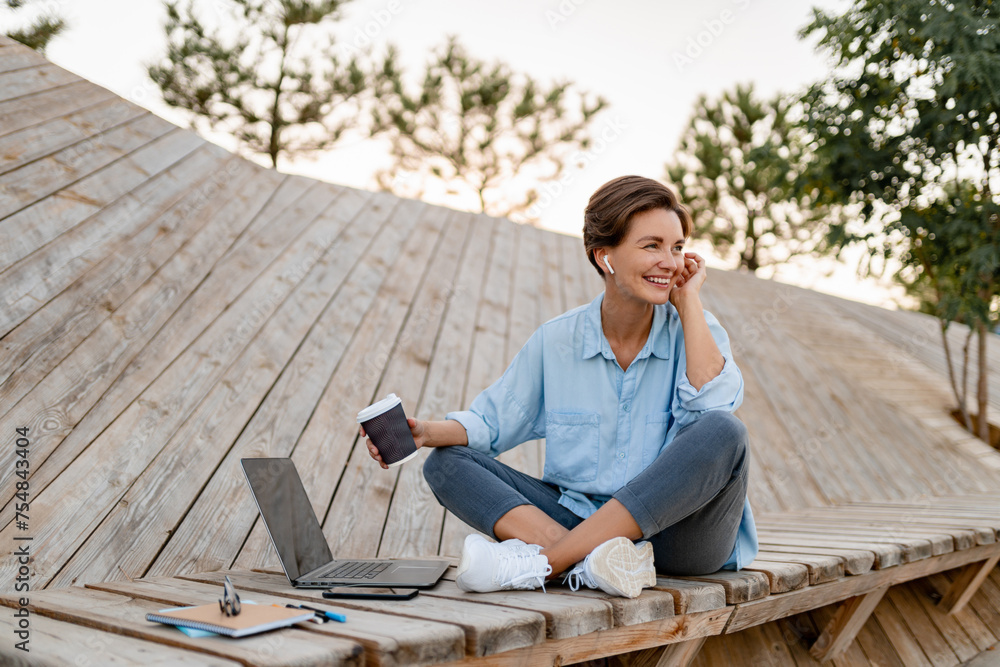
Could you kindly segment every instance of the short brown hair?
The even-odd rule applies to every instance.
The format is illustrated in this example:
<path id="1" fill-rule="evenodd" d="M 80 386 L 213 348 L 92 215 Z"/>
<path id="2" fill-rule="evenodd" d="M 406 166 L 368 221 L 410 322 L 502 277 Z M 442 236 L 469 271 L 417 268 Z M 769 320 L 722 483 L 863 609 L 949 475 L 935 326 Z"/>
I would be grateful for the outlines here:
<path id="1" fill-rule="evenodd" d="M 584 214 L 583 239 L 588 259 L 601 276 L 605 271 L 598 265 L 593 250 L 602 247 L 616 247 L 623 242 L 629 231 L 632 218 L 637 213 L 660 208 L 675 212 L 679 217 L 685 238 L 691 235 L 693 225 L 690 213 L 669 187 L 655 180 L 640 176 L 630 175 L 616 178 L 604 184 L 591 196 Z"/>

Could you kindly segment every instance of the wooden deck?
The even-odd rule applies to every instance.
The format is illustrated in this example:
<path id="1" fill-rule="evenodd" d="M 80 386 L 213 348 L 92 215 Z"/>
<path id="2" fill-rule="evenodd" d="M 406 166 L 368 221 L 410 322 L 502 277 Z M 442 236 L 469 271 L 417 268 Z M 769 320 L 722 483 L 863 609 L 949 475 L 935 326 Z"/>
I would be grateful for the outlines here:
<path id="1" fill-rule="evenodd" d="M 498 376 L 538 323 L 593 298 L 602 288 L 577 239 L 491 218 L 273 172 L 249 164 L 0 37 L 0 431 L 8 443 L 0 452 L 0 591 L 12 593 L 17 569 L 13 537 L 33 537 L 32 591 L 233 569 L 274 569 L 277 563 L 239 470 L 239 457 L 292 456 L 337 556 L 456 556 L 468 528 L 437 506 L 414 463 L 383 472 L 357 444 L 356 412 L 374 399 L 395 391 L 409 414 L 432 420 L 463 406 Z M 1000 456 L 953 423 L 943 407 L 951 404 L 936 320 L 918 314 L 887 311 L 736 273 L 711 271 L 704 299 L 732 336 L 747 388 L 741 416 L 752 435 L 751 502 L 760 521 L 762 549 L 757 565 L 792 562 L 787 545 L 768 531 L 768 514 L 865 501 L 919 501 L 928 496 L 978 494 L 993 512 L 1000 487 Z M 842 665 L 889 646 L 901 658 L 917 641 L 928 665 L 955 664 L 1000 638 L 1000 589 L 994 572 L 971 606 L 977 620 L 960 623 L 966 639 L 916 613 L 949 574 L 894 588 L 882 602 Z M 701 661 L 718 652 L 752 657 L 792 622 L 785 619 L 706 641 Z M 30 511 L 23 530 L 15 521 L 15 428 L 29 429 Z M 504 454 L 508 463 L 539 474 L 541 443 Z M 1000 414 L 1000 348 L 992 340 L 994 414 Z M 820 608 L 802 625 L 805 637 L 825 618 Z"/>

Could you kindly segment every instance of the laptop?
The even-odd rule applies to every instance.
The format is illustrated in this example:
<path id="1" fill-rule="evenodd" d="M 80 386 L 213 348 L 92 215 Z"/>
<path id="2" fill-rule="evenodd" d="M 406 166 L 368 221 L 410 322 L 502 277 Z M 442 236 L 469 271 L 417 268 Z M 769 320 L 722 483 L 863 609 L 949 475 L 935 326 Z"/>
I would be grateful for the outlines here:
<path id="1" fill-rule="evenodd" d="M 291 585 L 297 588 L 326 588 L 340 586 L 429 588 L 435 585 L 450 564 L 445 560 L 382 559 L 346 560 L 334 559 L 296 468 L 290 458 L 243 458 L 241 465 L 267 531 Z"/>

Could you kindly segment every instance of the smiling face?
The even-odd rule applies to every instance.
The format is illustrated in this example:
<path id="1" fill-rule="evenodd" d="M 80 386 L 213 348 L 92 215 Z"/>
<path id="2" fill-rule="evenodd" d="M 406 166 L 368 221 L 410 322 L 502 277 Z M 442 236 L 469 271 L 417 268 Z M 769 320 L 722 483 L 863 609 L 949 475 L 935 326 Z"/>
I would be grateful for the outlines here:
<path id="1" fill-rule="evenodd" d="M 619 246 L 595 250 L 597 261 L 603 268 L 605 254 L 614 271 L 614 275 L 604 272 L 607 291 L 614 290 L 619 297 L 655 304 L 665 304 L 684 267 L 684 250 L 685 237 L 680 219 L 676 213 L 662 208 L 657 208 L 633 214 L 627 235 Z"/>

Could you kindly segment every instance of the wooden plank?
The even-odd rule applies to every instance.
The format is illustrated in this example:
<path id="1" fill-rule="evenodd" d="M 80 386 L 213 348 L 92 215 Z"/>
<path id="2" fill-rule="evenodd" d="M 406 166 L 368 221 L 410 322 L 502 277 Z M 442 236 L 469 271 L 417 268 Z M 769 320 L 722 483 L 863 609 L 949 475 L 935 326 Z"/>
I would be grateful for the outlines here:
<path id="1" fill-rule="evenodd" d="M 656 585 L 652 589 L 671 593 L 675 603 L 675 615 L 683 615 L 697 612 L 715 610 L 726 606 L 726 589 L 719 583 L 658 576 Z"/>
<path id="2" fill-rule="evenodd" d="M 65 165 L 67 149 L 73 163 L 81 162 L 84 154 L 101 146 L 105 133 L 145 114 L 141 108 L 133 105 L 121 105 L 115 98 L 105 98 L 96 104 L 84 107 L 72 113 L 44 122 L 35 124 L 19 131 L 4 134 L 0 139 L 0 176 L 54 153 L 63 152 L 63 157 L 55 162 L 56 167 Z"/>
<path id="3" fill-rule="evenodd" d="M 348 600 L 338 601 L 338 606 L 381 613 L 392 617 L 399 616 L 452 624 L 461 627 L 465 633 L 466 656 L 482 656 L 505 652 L 543 642 L 545 637 L 545 618 L 541 614 L 509 607 L 495 606 L 433 597 L 420 593 L 414 599 L 402 601 L 382 601 Z M 292 589 L 283 575 L 266 574 L 243 571 L 230 571 L 229 575 L 234 585 L 241 590 L 278 595 L 300 600 L 318 602 L 324 601 L 319 590 Z M 179 578 L 218 584 L 222 582 L 225 572 L 209 572 L 192 575 L 185 575 Z"/>
<path id="4" fill-rule="evenodd" d="M 818 547 L 830 549 L 844 547 L 871 552 L 874 556 L 874 569 L 881 569 L 896 566 L 904 562 L 908 562 L 921 553 L 912 549 L 908 551 L 902 546 L 895 543 L 879 543 L 875 540 L 854 539 L 838 536 L 825 536 L 809 533 L 786 531 L 772 531 L 758 530 L 759 546 L 770 548 L 777 546 L 790 546 L 799 549 L 807 547 Z M 927 542 L 924 558 L 929 557 L 930 546 Z"/>
<path id="5" fill-rule="evenodd" d="M 804 553 L 787 553 L 760 549 L 755 560 L 766 562 L 772 562 L 781 563 L 788 562 L 800 564 L 807 568 L 809 579 L 809 586 L 840 578 L 846 575 L 844 559 L 839 557 Z"/>
<path id="6" fill-rule="evenodd" d="M 32 203 L 65 189 L 77 181 L 100 170 L 141 147 L 169 133 L 183 134 L 158 117 L 146 111 L 125 117 L 98 135 L 84 130 L 78 133 L 85 135 L 63 149 L 2 174 L 0 182 L 4 196 L 0 203 L 0 218 L 8 217 Z M 30 231 L 16 220 L 7 221 L 12 228 L 9 234 L 24 234 Z M 6 264 L 28 252 L 6 251 L 0 258 Z M 4 247 L 12 244 L 9 238 L 4 241 Z"/>
<path id="7" fill-rule="evenodd" d="M 809 569 L 805 565 L 789 562 L 779 562 L 757 559 L 745 566 L 742 570 L 764 573 L 768 580 L 770 593 L 781 593 L 801 588 L 809 585 L 810 579 Z"/>
<path id="8" fill-rule="evenodd" d="M 900 586 L 901 589 L 905 588 L 910 596 L 917 602 L 940 633 L 963 662 L 975 656 L 980 651 L 966 629 L 956 616 L 945 614 L 935 606 L 936 591 L 924 578 L 910 582 L 905 586 Z"/>
<path id="9" fill-rule="evenodd" d="M 763 572 L 747 570 L 738 571 L 721 571 L 707 575 L 675 577 L 679 579 L 716 583 L 722 586 L 726 593 L 726 603 L 731 605 L 758 599 L 765 597 L 770 593 L 770 583 L 767 575 Z"/>
<path id="10" fill-rule="evenodd" d="M 404 408 L 419 419 L 425 419 L 424 397 L 430 382 L 436 379 L 432 365 L 436 356 L 458 353 L 441 342 L 444 320 L 460 283 L 457 274 L 462 253 L 466 251 L 465 243 L 469 238 L 468 217 L 454 214 L 433 253 L 434 258 L 418 291 L 406 320 L 380 380 L 380 387 L 388 387 L 408 398 Z M 442 510 L 423 477 L 422 467 L 431 450 L 424 450 L 413 463 L 401 467 L 386 515 L 383 534 L 376 548 L 380 557 L 404 557 L 434 555 L 438 553 Z M 380 507 L 366 507 L 366 511 L 379 512 Z M 357 454 L 364 460 L 368 453 L 363 451 Z M 439 217 L 445 211 L 434 210 Z"/>
<path id="11" fill-rule="evenodd" d="M 946 640 L 921 606 L 918 600 L 907 586 L 895 586 L 887 593 L 893 604 L 904 618 L 907 625 L 919 645 L 932 664 L 936 666 L 953 665 L 964 660 L 959 659 Z"/>
<path id="12" fill-rule="evenodd" d="M 825 520 L 820 524 L 804 521 L 796 521 L 794 517 L 789 517 L 787 521 L 767 521 L 756 525 L 761 532 L 779 532 L 812 533 L 824 535 L 835 534 L 837 538 L 847 537 L 865 540 L 874 538 L 878 541 L 891 541 L 902 546 L 913 554 L 910 558 L 928 557 L 953 551 L 957 548 L 969 548 L 975 544 L 975 537 L 970 533 L 961 533 L 956 537 L 941 531 L 925 530 L 888 525 L 880 527 L 865 527 L 848 520 Z"/>
<path id="13" fill-rule="evenodd" d="M 335 637 L 352 641 L 364 647 L 365 665 L 406 665 L 429 664 L 462 658 L 465 654 L 465 634 L 458 626 L 433 621 L 386 615 L 348 608 L 324 600 L 309 605 L 344 615 L 347 619 L 347 623 L 303 624 L 299 626 L 325 637 Z M 98 584 L 101 588 L 140 601 L 149 600 L 149 605 L 158 609 L 166 605 L 180 605 L 218 598 L 219 585 L 164 577 L 122 582 Z M 274 595 L 257 591 L 243 596 L 259 604 L 285 604 L 296 599 L 283 594 Z M 143 618 L 142 614 L 120 612 L 115 606 L 106 610 L 130 619 Z M 67 589 L 56 591 L 46 591 L 42 594 L 47 596 Z M 98 594 L 96 587 L 92 593 Z"/>
<path id="14" fill-rule="evenodd" d="M 32 256 L 25 258 L 0 276 L 0 288 L 14 303 L 6 311 L 8 327 L 27 317 L 30 323 L 22 323 L 4 338 L 8 353 L 0 364 L 4 395 L 8 402 L 5 416 L 26 395 L 43 391 L 40 386 L 70 354 L 84 354 L 76 348 L 98 327 L 113 328 L 111 336 L 119 342 L 125 333 L 133 352 L 143 344 L 139 339 L 147 327 L 135 324 L 128 309 L 121 310 L 128 286 L 135 290 L 142 281 L 126 274 L 133 271 L 162 285 L 166 280 L 156 274 L 158 266 L 182 244 L 181 232 L 171 233 L 178 227 L 192 235 L 215 213 L 220 219 L 220 232 L 232 223 L 219 210 L 223 201 L 200 217 L 190 206 L 189 189 L 167 177 L 151 179 L 160 187 L 147 203 L 146 215 L 137 215 L 126 223 L 121 219 L 125 209 L 114 205 L 66 233 Z M 223 174 L 226 183 L 242 173 L 237 183 L 244 182 L 248 170 L 239 170 L 240 162 L 236 157 L 224 164 L 207 152 L 198 152 L 187 163 L 193 174 L 208 177 L 212 169 Z M 81 273 L 96 265 L 105 264 L 93 274 L 117 265 L 113 283 L 101 282 L 107 291 L 87 293 L 80 285 L 70 289 L 73 297 L 53 300 Z M 88 375 L 85 403 L 96 401 L 102 390 L 92 387 L 108 377 L 110 372 L 102 377 Z M 54 410 L 53 398 L 70 392 L 48 389 L 40 409 Z M 88 321 L 73 321 L 74 327 L 65 326 L 72 313 Z M 161 299 L 173 296 L 167 281 L 165 293 L 158 295 Z M 117 259 L 110 263 L 102 262 L 109 254 Z M 143 315 L 150 319 L 156 313 L 156 309 Z M 136 298 L 130 295 L 131 307 L 136 307 Z M 227 176 L 232 165 L 238 168 Z M 203 250 L 211 256 L 211 247 Z"/>
<path id="15" fill-rule="evenodd" d="M 301 369 L 289 359 L 300 349 L 305 334 L 331 324 L 344 308 L 355 308 L 354 295 L 360 291 L 362 301 L 371 299 L 413 227 L 381 230 L 377 252 L 367 255 L 362 251 L 380 231 L 375 225 L 349 224 L 330 205 L 312 226 L 294 264 L 280 275 L 284 282 L 299 282 L 280 305 L 275 304 L 274 314 L 211 389 L 188 418 L 143 470 L 116 505 L 53 581 L 55 586 L 81 581 L 101 581 L 120 578 L 125 573 L 145 573 L 153 559 L 161 552 L 166 538 L 174 533 L 181 515 L 195 534 L 213 534 L 218 524 L 218 509 L 237 502 L 231 497 L 220 505 L 216 496 L 192 509 L 193 502 L 212 475 L 221 475 L 226 488 L 243 487 L 238 459 L 261 446 L 261 423 L 271 430 L 287 405 L 279 400 L 295 393 L 275 391 L 277 379 L 288 363 L 292 366 L 282 387 L 295 386 Z M 229 444 L 246 433 L 239 450 L 226 457 Z M 341 255 L 358 259 L 356 266 L 338 259 Z M 342 298 L 328 306 L 330 293 Z M 317 323 L 324 310 L 329 317 Z M 272 287 L 270 295 L 283 296 Z M 241 497 L 249 501 L 244 487 Z"/>
<path id="16" fill-rule="evenodd" d="M 425 596 L 492 606 L 502 606 L 540 613 L 546 618 L 546 637 L 550 639 L 560 639 L 578 636 L 615 627 L 612 605 L 604 599 L 569 595 L 549 595 L 542 591 L 500 591 L 488 593 L 468 593 L 460 590 L 454 582 L 442 579 L 435 587 L 421 593 Z"/>
<path id="17" fill-rule="evenodd" d="M 46 62 L 45 58 L 37 51 L 19 43 L 5 45 L 0 53 L 0 72 L 8 72 L 14 70 L 45 64 Z"/>
<path id="18" fill-rule="evenodd" d="M 464 390 L 462 398 L 453 410 L 467 409 L 477 395 L 496 380 L 510 363 L 511 358 L 504 358 L 509 318 L 510 296 L 516 226 L 509 221 L 497 220 L 489 243 L 487 260 L 480 266 L 480 274 L 486 276 L 482 284 L 489 287 L 480 293 L 475 315 L 476 321 L 469 361 L 464 378 Z M 473 530 L 448 511 L 445 516 L 440 554 L 459 555 L 464 539 Z"/>
<path id="19" fill-rule="evenodd" d="M 951 553 L 882 570 L 873 571 L 866 575 L 850 576 L 838 581 L 816 585 L 779 595 L 752 601 L 736 606 L 733 617 L 727 632 L 735 632 L 748 627 L 837 602 L 875 589 L 885 585 L 893 585 L 939 572 L 972 562 L 990 557 L 1000 549 L 994 544 Z"/>
<path id="20" fill-rule="evenodd" d="M 39 615 L 31 618 L 29 653 L 16 649 L 15 620 L 9 612 L 0 615 L 0 630 L 8 640 L 0 643 L 0 660 L 6 667 L 36 667 L 40 665 L 71 665 L 80 664 L 79 659 L 85 656 L 90 664 L 106 665 L 110 667 L 126 666 L 133 667 L 145 665 L 200 665 L 216 667 L 230 667 L 241 663 L 230 660 L 161 645 L 154 645 L 146 641 L 52 619 Z"/>
<path id="21" fill-rule="evenodd" d="M 723 628 L 731 611 L 729 607 L 668 618 L 643 624 L 614 628 L 589 634 L 584 636 L 550 641 L 523 649 L 513 650 L 483 658 L 467 658 L 462 662 L 446 663 L 451 666 L 521 666 L 564 665 L 662 645 L 682 642 L 716 634 Z"/>
<path id="22" fill-rule="evenodd" d="M 1000 552 L 987 560 L 977 563 L 971 563 L 965 566 L 952 585 L 944 595 L 938 604 L 941 611 L 947 614 L 954 614 L 962 610 L 1000 560 Z"/>
<path id="23" fill-rule="evenodd" d="M 137 354 L 128 368 L 118 373 L 109 389 L 91 388 L 96 393 L 103 392 L 96 406 L 88 403 L 98 396 L 79 396 L 85 409 L 76 414 L 51 397 L 20 417 L 5 417 L 0 423 L 29 425 L 33 440 L 33 456 L 39 464 L 46 459 L 45 467 L 33 466 L 32 487 L 37 494 L 114 419 L 118 412 L 148 386 L 218 313 L 206 307 L 211 300 L 224 309 L 240 291 L 239 283 L 211 275 L 201 284 L 206 272 L 226 266 L 217 260 L 227 244 L 246 231 L 247 219 L 257 214 L 275 188 L 280 177 L 260 169 L 249 185 L 256 189 L 239 193 L 240 205 L 232 204 L 219 214 L 213 206 L 183 207 L 176 212 L 187 224 L 180 222 L 175 235 L 166 235 L 156 244 L 159 228 L 147 229 L 122 246 L 122 256 L 116 255 L 102 263 L 4 339 L 10 342 L 12 357 L 33 361 L 24 371 L 30 380 L 29 367 L 56 365 L 108 317 L 107 304 L 114 310 L 133 293 L 140 304 L 148 297 L 161 302 L 176 289 L 183 300 L 195 286 L 202 285 Z M 144 296 L 140 287 L 165 261 L 190 274 L 172 285 L 168 279 L 160 291 L 155 283 L 144 289 L 155 297 Z M 141 308 L 124 320 L 128 322 L 141 315 L 156 321 L 161 317 Z M 203 229 L 196 236 L 192 227 L 206 222 L 202 216 L 212 216 L 214 229 Z M 264 245 L 254 247 L 253 259 L 264 259 Z M 0 514 L 2 524 L 11 520 L 9 504 Z M 84 366 L 101 364 L 103 359 L 82 359 Z M 185 233 L 190 233 L 196 244 L 185 244 Z M 261 271 L 268 264 L 266 259 L 257 265 Z M 216 238 L 227 235 L 228 240 L 219 243 Z M 163 278 L 173 273 L 173 269 L 163 271 Z M 179 250 L 179 255 L 170 260 L 170 253 Z M 286 194 L 298 194 L 291 187 Z M 4 391 L 15 385 L 5 383 Z"/>
<path id="24" fill-rule="evenodd" d="M 869 620 L 858 632 L 856 640 L 866 656 L 871 663 L 887 667 L 907 667 L 880 626 L 873 613 Z M 884 598 L 877 607 L 889 603 Z"/>
<path id="25" fill-rule="evenodd" d="M 867 657 L 860 646 L 857 642 L 851 642 L 847 647 L 840 659 L 834 662 L 834 667 L 841 667 L 841 665 L 865 665 L 869 664 Z M 831 606 L 825 606 L 812 610 L 809 614 L 814 621 L 817 627 L 824 627 L 830 623 L 834 616 L 835 612 L 835 608 Z"/>
<path id="26" fill-rule="evenodd" d="M 494 353 L 498 371 L 489 383 L 496 380 L 542 322 L 540 317 L 539 286 L 543 281 L 544 264 L 540 252 L 540 244 L 534 237 L 535 228 L 526 225 L 513 224 L 515 245 L 512 253 L 509 302 L 506 318 L 506 338 L 504 347 Z M 538 457 L 539 441 L 533 440 L 521 444 L 501 454 L 497 459 L 517 470 L 539 477 L 543 474 L 544 461 Z"/>
<path id="27" fill-rule="evenodd" d="M 657 647 L 609 657 L 607 663 L 609 667 L 686 667 L 692 664 L 700 651 L 707 638 L 702 637 L 668 645 L 664 647 Z"/>
<path id="28" fill-rule="evenodd" d="M 171 647 L 181 648 L 250 665 L 325 664 L 361 664 L 361 647 L 358 642 L 328 635 L 309 622 L 275 632 L 242 638 L 238 641 L 219 636 L 192 638 L 171 627 L 145 620 L 145 614 L 160 611 L 167 607 L 213 603 L 219 598 L 219 590 L 193 592 L 173 584 L 174 600 L 167 603 L 136 599 L 125 590 L 124 595 L 75 587 L 33 593 L 31 597 L 33 620 L 46 617 L 75 624 L 82 628 L 99 630 L 144 640 L 150 653 L 171 652 Z M 87 655 L 94 661 L 97 656 Z M 306 631 L 315 627 L 317 631 Z M 118 643 L 119 636 L 112 643 Z"/>
<path id="29" fill-rule="evenodd" d="M 36 539 L 47 541 L 50 548 L 36 557 L 36 585 L 43 586 L 55 574 L 65 558 L 78 548 L 114 504 L 119 502 L 130 485 L 163 448 L 179 426 L 183 424 L 234 362 L 246 363 L 252 354 L 270 352 L 267 338 L 250 346 L 252 337 L 285 300 L 287 296 L 303 277 L 297 273 L 317 259 L 317 249 L 330 241 L 323 236 L 339 226 L 337 222 L 321 217 L 307 233 L 294 241 L 276 262 L 266 269 L 252 290 L 245 291 L 229 310 L 223 312 L 201 336 L 178 358 L 90 444 L 84 455 L 77 457 L 55 481 L 34 497 L 32 504 L 32 524 Z M 275 362 L 270 358 L 261 361 L 263 369 L 271 369 Z M 325 198 L 313 203 L 321 211 L 330 201 Z M 186 428 L 197 429 L 205 425 L 191 422 Z M 202 414 L 209 419 L 226 418 L 222 415 Z M 268 332 L 280 340 L 281 329 Z M 108 460 L 115 460 L 120 463 L 109 470 Z M 240 387 L 233 385 L 230 389 L 237 394 Z M 276 320 L 275 329 L 284 323 Z"/>
<path id="30" fill-rule="evenodd" d="M 0 73 L 0 102 L 14 99 L 58 86 L 78 82 L 82 79 L 62 68 L 52 64 L 42 64 L 42 65 L 18 69 L 6 72 Z"/>
<path id="31" fill-rule="evenodd" d="M 4 338 L 6 353 L 0 363 L 0 381 L 8 409 L 0 409 L 4 415 L 108 318 L 130 319 L 118 309 L 151 282 L 171 283 L 157 276 L 169 263 L 182 261 L 175 254 L 192 254 L 192 241 L 211 244 L 202 248 L 195 264 L 212 261 L 215 238 L 237 233 L 225 231 L 245 227 L 247 207 L 263 201 L 268 184 L 275 185 L 275 180 L 263 177 L 266 173 L 235 157 L 223 162 L 214 158 L 212 151 L 199 150 L 174 168 L 146 182 L 156 188 L 141 205 L 130 194 L 0 275 L 0 291 L 16 301 L 6 310 L 8 326 L 18 323 Z M 172 171 L 183 166 L 188 176 L 204 181 L 197 189 L 173 177 Z M 123 218 L 130 213 L 130 206 L 118 207 L 119 202 L 127 202 L 137 207 L 126 225 Z M 131 325 L 128 332 L 134 337 L 142 335 Z M 168 298 L 172 292 L 167 286 L 160 298 Z M 217 229 L 205 230 L 210 220 Z M 259 175 L 254 183 L 249 182 L 252 173 Z M 50 395 L 47 407 L 53 408 Z"/>
<path id="32" fill-rule="evenodd" d="M 149 179 L 151 175 L 166 168 L 200 146 L 203 142 L 190 133 L 173 132 L 147 144 L 135 152 L 43 199 L 36 201 L 5 220 L 0 239 L 0 262 L 7 265 L 27 256 Z M 150 164 L 151 159 L 161 160 L 161 164 Z M 155 152 L 155 156 L 149 156 L 149 150 Z"/>
<path id="33" fill-rule="evenodd" d="M 380 397 L 394 391 L 404 399 L 404 411 L 413 414 L 413 402 L 419 392 L 420 379 L 401 386 L 393 384 L 380 387 L 379 383 L 386 359 L 392 354 L 394 344 L 403 333 L 403 323 L 429 266 L 428 260 L 441 237 L 444 221 L 436 209 L 425 208 L 420 211 L 419 229 L 406 244 L 406 259 L 399 262 L 413 269 L 401 273 L 413 278 L 400 282 L 395 271 L 390 271 L 355 337 L 361 347 L 346 353 L 354 367 L 346 366 L 344 370 L 352 384 L 352 404 L 344 407 L 339 426 L 345 446 L 342 451 L 347 463 L 340 479 L 310 480 L 311 489 L 320 486 L 318 501 L 323 508 L 320 514 L 324 519 L 324 531 L 331 542 L 331 548 L 338 557 L 370 557 L 377 554 L 385 517 L 399 474 L 399 469 L 383 470 L 372 461 L 366 449 L 358 443 L 357 410 L 373 402 L 376 391 L 382 391 Z M 392 223 L 412 232 L 414 215 L 394 212 Z M 242 553 L 237 563 L 240 567 L 247 561 Z M 321 470 L 317 476 L 330 476 Z M 417 374 L 424 369 L 417 363 Z M 399 204 L 405 209 L 405 200 Z M 333 496 L 332 509 L 329 500 Z"/>
<path id="34" fill-rule="evenodd" d="M 233 303 L 246 286 L 239 281 L 227 280 L 218 272 L 224 272 L 228 264 L 242 260 L 262 271 L 289 240 L 284 238 L 277 247 L 281 232 L 289 233 L 290 229 L 280 230 L 275 225 L 268 229 L 275 238 L 269 244 L 267 237 L 256 237 L 251 227 L 272 221 L 275 211 L 266 207 L 237 241 L 245 235 L 255 239 L 257 243 L 246 249 L 252 251 L 233 257 L 233 262 L 227 262 L 232 245 L 214 265 L 215 273 L 199 285 L 198 290 L 186 300 L 181 308 L 143 349 L 128 368 L 120 374 L 95 407 L 89 409 L 83 419 L 77 423 L 56 406 L 42 406 L 23 424 L 30 427 L 34 438 L 32 447 L 33 465 L 32 486 L 37 494 L 104 430 L 111 421 L 163 372 L 173 359 L 189 346 L 219 314 Z M 74 292 L 67 295 L 62 305 L 69 309 L 80 307 L 69 317 L 74 318 L 89 314 L 95 309 L 106 310 L 103 303 L 86 300 L 81 304 L 74 300 Z M 301 190 L 293 185 L 280 189 L 271 202 L 282 207 L 287 204 L 286 197 L 301 195 Z M 107 276 L 101 276 L 95 288 L 104 285 L 113 286 L 124 277 L 120 268 Z M 12 514 L 8 503 L 1 514 L 0 525 L 9 522 Z M 85 360 L 84 367 L 100 364 L 100 359 Z M 55 341 L 67 333 L 62 328 L 56 328 Z M 10 462 L 12 453 L 0 451 L 0 457 Z M 244 280 L 252 281 L 256 273 L 247 271 Z M 210 257 L 209 249 L 192 248 L 193 252 L 203 251 Z M 233 206 L 232 214 L 238 214 L 243 209 Z M 89 333 L 85 330 L 77 335 L 82 339 Z M 125 263 L 125 275 L 130 275 L 129 265 Z M 135 281 L 142 281 L 147 274 L 140 274 Z M 7 470 L 0 470 L 0 476 L 7 475 Z"/>
<path id="35" fill-rule="evenodd" d="M 599 590 L 583 589 L 572 591 L 564 586 L 558 585 L 553 581 L 547 585 L 546 592 L 550 594 L 599 599 L 611 605 L 613 613 L 613 621 L 615 626 L 639 624 L 657 620 L 674 614 L 675 606 L 673 595 L 667 592 L 649 589 L 643 591 L 641 595 L 636 598 L 626 598 L 615 596 L 611 596 Z"/>
<path id="36" fill-rule="evenodd" d="M 860 525 L 884 525 L 889 522 L 894 522 L 905 527 L 931 528 L 973 533 L 975 537 L 975 544 L 988 544 L 996 541 L 996 529 L 986 524 L 978 525 L 974 522 L 965 520 L 959 520 L 954 522 L 929 516 L 921 516 L 909 510 L 904 513 L 880 511 L 862 506 L 852 505 L 850 511 Z M 839 508 L 818 508 L 794 513 L 795 516 L 804 516 L 816 520 L 821 519 L 827 515 L 838 514 L 843 511 Z"/>
<path id="37" fill-rule="evenodd" d="M 758 626 L 767 630 L 773 628 L 773 632 L 788 650 L 795 665 L 811 665 L 817 663 L 808 651 L 809 645 L 820 635 L 808 613 L 801 613 Z M 730 640 L 731 635 L 724 635 L 718 639 Z"/>
<path id="38" fill-rule="evenodd" d="M 978 651 L 983 651 L 994 645 L 998 639 L 994 633 L 979 616 L 970 604 L 954 614 L 950 614 L 954 619 L 957 625 L 963 629 Z M 933 602 L 939 601 L 947 591 L 949 585 L 948 580 L 943 573 L 939 573 L 910 583 L 916 594 L 925 596 L 929 600 Z"/>
<path id="39" fill-rule="evenodd" d="M 13 100 L 0 102 L 0 117 L 4 117 L 4 123 L 0 130 L 0 137 L 40 124 L 107 100 L 114 100 L 120 104 L 130 104 L 107 90 L 84 80 Z"/>
<path id="40" fill-rule="evenodd" d="M 865 520 L 864 516 L 856 516 L 851 511 L 845 510 L 837 514 L 828 513 L 819 517 L 803 516 L 797 512 L 786 515 L 782 520 L 764 519 L 768 527 L 782 526 L 818 526 L 822 528 L 831 527 L 839 530 L 846 528 L 860 535 L 868 535 L 881 533 L 891 537 L 915 537 L 929 540 L 933 547 L 933 556 L 957 549 L 967 549 L 977 543 L 976 532 L 952 526 L 941 528 L 928 526 L 905 520 L 904 516 L 878 521 Z"/>
<path id="41" fill-rule="evenodd" d="M 866 622 L 888 589 L 888 584 L 861 595 L 852 597 L 842 602 L 831 620 L 824 628 L 820 636 L 809 651 L 821 663 L 841 656 L 855 639 L 858 632 Z"/>
<path id="42" fill-rule="evenodd" d="M 882 601 L 873 612 L 873 617 L 891 644 L 893 649 L 905 667 L 931 667 L 931 663 L 927 658 L 919 644 L 908 627 L 907 620 L 896 607 L 889 596 L 885 596 Z"/>
<path id="43" fill-rule="evenodd" d="M 328 512 L 329 499 L 338 487 L 346 489 L 361 488 L 352 485 L 377 484 L 379 493 L 391 493 L 391 479 L 368 459 L 359 458 L 348 464 L 352 457 L 367 453 L 357 444 L 358 430 L 355 418 L 359 407 L 369 403 L 377 388 L 385 357 L 391 349 L 402 315 L 399 303 L 392 300 L 379 300 L 371 313 L 367 314 L 353 334 L 346 333 L 345 338 L 353 337 L 297 445 L 292 456 L 303 475 L 303 481 L 307 491 L 321 509 L 320 516 L 329 515 L 332 519 L 328 524 L 328 535 L 335 535 L 333 542 L 335 553 L 342 556 L 340 541 L 351 531 L 352 522 L 371 520 L 362 507 L 356 508 L 356 513 L 342 516 L 336 512 Z M 272 551 L 266 532 L 258 521 L 234 563 L 236 567 L 260 567 L 273 562 Z M 326 473 L 329 469 L 344 470 L 348 476 L 365 475 L 365 480 L 345 483 Z M 459 290 L 453 296 L 461 300 L 463 290 Z M 429 534 L 437 532 L 428 526 Z"/>
<path id="44" fill-rule="evenodd" d="M 994 643 L 1000 640 L 1000 594 L 988 576 L 976 594 L 972 598 L 965 609 L 956 613 L 960 617 L 975 614 L 994 637 Z M 928 577 L 942 596 L 961 570 L 957 569 Z"/>
<path id="45" fill-rule="evenodd" d="M 406 242 L 415 234 L 440 235 L 440 222 L 419 213 L 429 210 L 416 202 L 406 202 L 386 219 L 362 208 L 332 255 L 359 259 L 355 267 L 345 265 L 346 278 L 272 389 L 239 436 L 219 468 L 229 473 L 214 475 L 150 571 L 161 574 L 216 568 L 230 564 L 257 520 L 257 508 L 250 500 L 240 469 L 239 458 L 247 457 L 292 455 L 300 472 L 308 481 L 307 491 L 315 508 L 322 517 L 328 503 L 324 494 L 312 493 L 313 480 L 324 471 L 342 468 L 343 459 L 334 467 L 312 461 L 297 443 L 314 418 L 314 408 L 331 389 L 345 401 L 350 394 L 336 391 L 338 376 L 350 367 L 344 356 L 355 356 L 350 338 L 358 326 L 386 324 L 372 310 L 377 299 L 384 298 L 405 302 L 407 295 L 398 291 L 414 288 L 418 281 L 402 283 L 395 289 L 387 287 L 397 275 L 420 275 L 431 249 L 419 250 L 420 244 Z M 213 520 L 213 507 L 233 507 L 233 516 L 225 527 Z M 334 427 L 347 438 L 356 433 L 354 421 L 341 418 Z M 331 421 L 324 424 L 331 431 Z M 365 338 L 355 337 L 355 343 Z"/>

